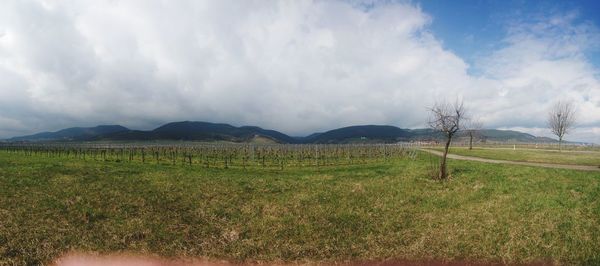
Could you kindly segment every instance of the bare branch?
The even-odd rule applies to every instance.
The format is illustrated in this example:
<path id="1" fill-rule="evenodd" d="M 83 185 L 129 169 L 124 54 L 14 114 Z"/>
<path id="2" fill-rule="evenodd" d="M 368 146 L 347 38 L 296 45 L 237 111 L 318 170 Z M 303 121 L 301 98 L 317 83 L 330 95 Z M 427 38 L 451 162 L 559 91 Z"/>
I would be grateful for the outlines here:
<path id="1" fill-rule="evenodd" d="M 575 108 L 572 102 L 567 102 L 559 101 L 550 108 L 547 124 L 553 134 L 559 138 L 559 149 L 565 135 L 569 133 L 574 128 L 576 121 L 576 115 Z"/>
<path id="2" fill-rule="evenodd" d="M 442 159 L 440 163 L 440 170 L 438 179 L 447 179 L 447 173 L 446 160 L 450 144 L 454 135 L 462 129 L 462 124 L 466 118 L 466 110 L 462 101 L 457 101 L 452 105 L 446 102 L 437 102 L 433 107 L 429 108 L 430 112 L 430 117 L 428 123 L 429 127 L 436 131 L 443 133 L 446 137 L 446 141 L 445 148 Z"/>
<path id="3" fill-rule="evenodd" d="M 452 105 L 446 102 L 436 103 L 433 107 L 429 108 L 431 114 L 430 118 L 428 122 L 429 127 L 436 131 L 444 133 L 447 137 L 451 137 L 462 128 L 461 124 L 465 118 L 465 113 L 466 113 L 464 105 L 462 101 L 458 101 Z"/>
<path id="4" fill-rule="evenodd" d="M 483 123 L 480 120 L 472 118 L 466 121 L 466 125 L 464 130 L 467 134 L 469 138 L 469 150 L 473 150 L 473 138 L 479 136 L 481 136 L 481 131 L 483 127 Z"/>

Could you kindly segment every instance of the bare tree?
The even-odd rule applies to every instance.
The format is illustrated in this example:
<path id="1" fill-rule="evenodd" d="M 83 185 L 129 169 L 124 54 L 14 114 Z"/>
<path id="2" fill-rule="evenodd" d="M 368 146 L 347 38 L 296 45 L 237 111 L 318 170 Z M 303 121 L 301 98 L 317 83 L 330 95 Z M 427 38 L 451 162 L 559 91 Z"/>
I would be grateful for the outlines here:
<path id="1" fill-rule="evenodd" d="M 456 101 L 453 105 L 446 102 L 439 102 L 435 104 L 430 109 L 431 116 L 428 123 L 429 127 L 436 131 L 441 132 L 446 138 L 445 148 L 442 159 L 440 163 L 440 170 L 438 179 L 447 179 L 447 170 L 446 161 L 449 148 L 453 137 L 461 128 L 461 124 L 465 116 L 465 109 L 462 101 Z"/>
<path id="2" fill-rule="evenodd" d="M 572 102 L 567 102 L 559 101 L 552 106 L 549 112 L 548 121 L 548 126 L 553 134 L 559 138 L 559 151 L 561 150 L 561 146 L 564 136 L 570 132 L 574 128 L 576 120 L 575 108 Z"/>
<path id="3" fill-rule="evenodd" d="M 467 134 L 469 137 L 469 150 L 472 150 L 473 144 L 473 138 L 479 136 L 483 127 L 483 123 L 480 120 L 476 119 L 470 119 L 466 124 L 465 130 Z"/>

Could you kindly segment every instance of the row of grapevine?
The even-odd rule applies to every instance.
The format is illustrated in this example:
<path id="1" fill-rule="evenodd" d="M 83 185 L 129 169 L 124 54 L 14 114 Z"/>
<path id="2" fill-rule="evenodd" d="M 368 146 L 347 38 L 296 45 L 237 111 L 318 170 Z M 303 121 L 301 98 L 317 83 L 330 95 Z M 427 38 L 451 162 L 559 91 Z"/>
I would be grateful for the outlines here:
<path id="1" fill-rule="evenodd" d="M 292 166 L 317 166 L 361 164 L 376 161 L 382 161 L 405 156 L 414 156 L 416 148 L 414 144 L 405 143 L 399 144 L 321 144 L 317 145 L 295 144 L 265 145 L 241 144 L 201 144 L 193 143 L 171 144 L 101 144 L 79 143 L 0 143 L 0 150 L 31 156 L 38 156 L 76 158 L 84 160 L 170 164 L 202 165 L 209 168 L 214 167 L 222 168 L 237 167 L 259 167 L 282 168 Z"/>

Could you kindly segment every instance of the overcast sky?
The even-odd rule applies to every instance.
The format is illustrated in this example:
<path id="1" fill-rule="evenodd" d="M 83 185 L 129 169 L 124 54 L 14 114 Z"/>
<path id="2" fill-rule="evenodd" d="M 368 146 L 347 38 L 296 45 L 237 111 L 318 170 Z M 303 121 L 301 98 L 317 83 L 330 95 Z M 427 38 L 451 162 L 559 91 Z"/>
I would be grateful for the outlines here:
<path id="1" fill-rule="evenodd" d="M 134 1 L 51 1 L 5 0 L 0 2 L 0 138 L 78 126 L 92 126 L 100 124 L 119 124 L 136 129 L 151 129 L 165 122 L 191 120 L 258 126 L 278 130 L 291 135 L 301 135 L 343 126 L 363 124 L 388 124 L 406 128 L 424 127 L 428 107 L 438 100 L 462 98 L 472 114 L 479 116 L 487 128 L 516 129 L 540 135 L 549 135 L 544 128 L 549 106 L 558 100 L 574 101 L 579 111 L 578 129 L 566 139 L 600 143 L 600 65 L 597 61 L 600 38 L 597 15 L 589 11 L 589 2 L 570 2 L 566 8 L 560 1 L 540 9 L 518 0 L 496 8 L 479 1 L 398 2 L 392 1 L 212 1 Z"/>

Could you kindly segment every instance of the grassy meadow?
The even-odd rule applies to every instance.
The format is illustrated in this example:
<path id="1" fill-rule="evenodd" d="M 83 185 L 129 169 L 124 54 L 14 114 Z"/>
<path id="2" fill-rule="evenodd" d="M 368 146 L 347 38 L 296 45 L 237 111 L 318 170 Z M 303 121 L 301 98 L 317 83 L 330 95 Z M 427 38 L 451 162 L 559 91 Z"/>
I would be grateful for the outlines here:
<path id="1" fill-rule="evenodd" d="M 563 151 L 553 150 L 546 150 L 542 149 L 538 150 L 532 149 L 518 149 L 514 150 L 509 148 L 482 148 L 474 147 L 471 151 L 466 147 L 451 147 L 449 152 L 454 154 L 484 158 L 489 159 L 508 160 L 512 161 L 533 162 L 546 163 L 579 165 L 600 166 L 600 151 L 577 151 L 567 150 Z M 436 150 L 444 150 L 441 148 L 436 148 Z"/>
<path id="2" fill-rule="evenodd" d="M 428 175 L 432 160 L 430 155 L 420 153 L 416 159 L 402 158 L 367 165 L 273 169 L 218 169 L 184 165 L 125 163 L 23 155 L 0 152 L 0 265 L 32 265 L 48 263 L 67 251 L 114 252 L 132 252 L 170 257 L 202 257 L 240 262 L 273 262 L 324 263 L 391 259 L 494 262 L 507 263 L 549 262 L 563 264 L 600 264 L 600 177 L 599 173 L 490 164 L 450 160 L 451 180 L 443 182 L 431 180 Z"/>

